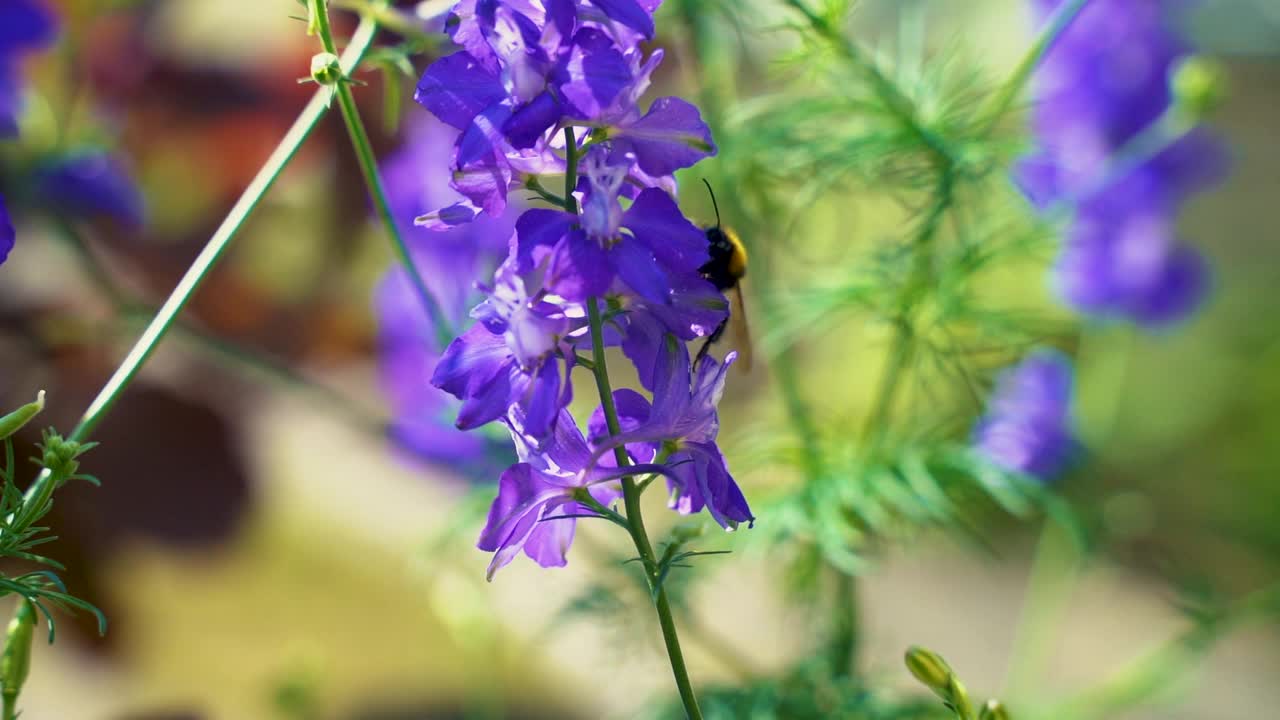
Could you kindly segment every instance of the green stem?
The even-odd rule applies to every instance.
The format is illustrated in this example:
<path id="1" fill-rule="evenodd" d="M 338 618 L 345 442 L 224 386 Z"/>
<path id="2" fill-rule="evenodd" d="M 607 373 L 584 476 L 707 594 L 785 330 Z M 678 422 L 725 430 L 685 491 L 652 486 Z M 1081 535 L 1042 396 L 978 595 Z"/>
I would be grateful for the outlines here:
<path id="1" fill-rule="evenodd" d="M 683 705 L 689 720 L 702 720 L 702 715 L 687 670 L 669 601 L 664 587 L 657 582 L 657 560 L 644 525 L 640 501 L 642 497 L 632 477 L 624 477 L 622 482 L 625 510 L 631 537 L 642 562 L 650 588 L 654 593 L 654 602 L 670 663 Z M 610 435 L 615 437 L 622 434 L 607 368 L 603 335 L 603 322 L 597 300 L 589 297 L 587 305 L 595 368 L 593 372 Z M 630 466 L 630 459 L 623 446 L 613 448 L 618 467 Z M 576 158 L 576 145 L 570 140 L 570 159 Z M 573 174 L 575 162 L 571 162 L 566 183 Z"/>
<path id="2" fill-rule="evenodd" d="M 1091 0 L 1072 0 L 1059 8 L 1035 42 L 1021 60 L 1013 73 L 994 96 L 989 109 L 985 114 L 984 126 L 987 132 L 1007 113 L 1022 92 L 1045 55 L 1056 41 L 1075 20 Z"/>
<path id="3" fill-rule="evenodd" d="M 337 98 L 363 177 L 374 204 L 376 213 L 393 245 L 398 258 L 408 274 L 421 303 L 431 320 L 440 348 L 445 347 L 457 334 L 431 294 L 418 270 L 389 205 L 383 185 L 378 172 L 376 156 L 356 104 L 348 77 L 351 71 L 343 66 L 344 77 L 339 79 L 332 89 Z M 337 51 L 325 0 L 311 0 L 316 4 L 315 11 L 316 29 L 325 51 L 336 55 Z M 369 20 L 374 14 L 368 14 L 363 22 L 377 22 Z M 386 6 L 385 1 L 378 6 Z"/>
<path id="4" fill-rule="evenodd" d="M 260 382 L 265 380 L 299 393 L 373 437 L 384 438 L 387 430 L 387 420 L 366 410 L 357 402 L 329 386 L 310 380 L 288 366 L 244 347 L 209 334 L 178 319 L 174 326 L 178 339 L 186 342 L 196 351 L 225 367 Z M 156 310 L 132 297 L 119 286 L 96 257 L 79 231 L 67 220 L 54 218 L 56 233 L 74 253 L 82 270 L 93 285 L 112 305 L 117 317 L 124 321 L 119 324 L 130 331 L 154 317 Z"/>
<path id="5" fill-rule="evenodd" d="M 224 253 L 226 249 L 325 113 L 328 105 L 328 91 L 324 89 L 316 93 L 189 268 L 132 349 L 89 407 L 69 437 L 80 442 L 89 436 L 150 356 L 195 292 Z M 366 19 L 360 25 L 341 61 L 343 73 L 352 72 L 371 45 L 376 29 L 376 23 Z"/>

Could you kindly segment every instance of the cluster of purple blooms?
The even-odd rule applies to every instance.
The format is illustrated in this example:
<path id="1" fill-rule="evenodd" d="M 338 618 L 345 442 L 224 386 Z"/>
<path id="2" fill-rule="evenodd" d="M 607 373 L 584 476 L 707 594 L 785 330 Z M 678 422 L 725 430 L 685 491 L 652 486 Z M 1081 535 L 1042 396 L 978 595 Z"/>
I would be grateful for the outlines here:
<path id="1" fill-rule="evenodd" d="M 419 355 L 435 366 L 430 381 L 460 402 L 455 426 L 466 431 L 499 421 L 510 432 L 519 460 L 500 474 L 499 490 L 478 546 L 494 553 L 490 575 L 522 551 L 542 566 L 564 566 L 578 517 L 593 515 L 596 502 L 607 507 L 620 498 L 622 476 L 664 476 L 673 510 L 694 514 L 705 508 L 727 530 L 754 519 L 716 444 L 719 402 L 733 353 L 722 362 L 708 355 L 693 363 L 685 343 L 711 334 L 728 313 L 727 300 L 699 271 L 709 259 L 706 234 L 683 216 L 675 200 L 675 172 L 717 152 L 709 130 L 695 106 L 675 97 L 658 98 L 643 112 L 639 104 L 663 53 L 641 49 L 654 35 L 653 14 L 661 0 L 462 0 L 448 15 L 445 29 L 461 50 L 431 64 L 418 85 L 416 100 L 457 133 L 447 173 L 448 188 L 429 194 L 439 203 L 425 212 L 408 202 L 417 225 L 439 233 L 417 238 L 430 251 L 421 265 L 430 283 L 459 270 L 445 246 L 467 253 L 491 253 L 500 245 L 506 254 L 470 315 L 476 321 L 437 358 Z M 570 374 L 580 354 L 593 348 L 588 319 L 595 310 L 603 320 L 603 343 L 622 349 L 652 400 L 629 388 L 613 392 L 621 434 L 610 434 L 603 408 L 596 410 L 584 434 L 566 409 L 573 395 Z M 510 224 L 509 193 L 520 188 L 543 190 L 538 177 L 569 174 L 579 179 L 570 196 L 523 212 Z M 399 288 L 383 290 L 405 300 L 404 280 Z"/>
<path id="2" fill-rule="evenodd" d="M 1180 0 L 1091 0 L 1051 48 L 1037 72 L 1037 93 L 1034 117 L 1039 150 L 1023 164 L 1020 182 L 1033 201 L 1043 209 L 1062 202 L 1076 202 L 1076 213 L 1055 269 L 1055 282 L 1068 304 L 1088 315 L 1126 319 L 1147 327 L 1165 326 L 1185 318 L 1199 306 L 1207 291 L 1207 269 L 1203 256 L 1177 236 L 1176 223 L 1180 203 L 1223 173 L 1222 150 L 1204 128 L 1197 128 L 1119 177 L 1106 178 L 1118 154 L 1161 119 L 1173 102 L 1169 78 L 1172 69 L 1191 52 L 1172 27 L 1172 12 Z M 998 383 L 987 413 L 975 429 L 974 442 L 979 451 L 1004 468 L 1047 480 L 1061 472 L 1078 446 L 1070 430 L 1071 368 L 1068 359 L 1055 353 L 1037 353 L 1003 374 Z M 1033 0 L 1037 15 L 1046 19 L 1063 5 L 1063 0 Z"/>
<path id="3" fill-rule="evenodd" d="M 1046 206 L 1064 200 L 1077 202 L 1077 212 L 1056 269 L 1056 283 L 1067 302 L 1085 314 L 1128 319 L 1146 326 L 1161 326 L 1183 319 L 1198 307 L 1207 289 L 1206 264 L 1200 254 L 1176 235 L 1178 206 L 1192 193 L 1220 176 L 1224 165 L 1220 148 L 1203 128 L 1195 130 L 1103 188 L 1098 186 L 1116 154 L 1163 116 L 1172 101 L 1169 79 L 1172 68 L 1192 52 L 1172 27 L 1174 5 L 1185 6 L 1185 0 L 1092 0 L 1050 49 L 1036 75 L 1035 124 L 1040 150 L 1025 163 L 1021 183 L 1036 203 Z M 1062 0 L 1034 0 L 1037 11 L 1046 18 L 1062 4 Z"/>
<path id="4" fill-rule="evenodd" d="M 24 203 L 75 216 L 109 216 L 133 225 L 141 224 L 143 211 L 141 196 L 120 163 L 110 155 L 95 149 L 56 154 L 33 163 L 31 172 L 17 179 L 0 169 L 0 181 L 21 187 Z M 17 135 L 23 90 L 19 65 L 25 54 L 49 46 L 57 35 L 57 19 L 41 0 L 6 0 L 0 3 L 0 142 L 12 139 Z M 3 196 L 0 196 L 0 263 L 4 262 L 15 245 L 15 230 Z"/>

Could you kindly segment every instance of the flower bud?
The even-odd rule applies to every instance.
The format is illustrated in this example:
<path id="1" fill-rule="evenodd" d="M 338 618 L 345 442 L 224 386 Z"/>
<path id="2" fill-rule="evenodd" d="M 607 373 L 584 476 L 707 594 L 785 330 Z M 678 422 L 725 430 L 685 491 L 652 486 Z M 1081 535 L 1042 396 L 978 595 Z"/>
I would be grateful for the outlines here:
<path id="1" fill-rule="evenodd" d="M 1185 116 L 1193 120 L 1200 120 L 1212 114 L 1223 102 L 1227 93 L 1227 82 L 1225 73 L 1220 65 L 1212 60 L 1202 56 L 1191 56 L 1175 65 L 1170 76 L 1170 86 L 1175 107 Z"/>
<path id="2" fill-rule="evenodd" d="M 38 394 L 37 399 L 0 418 L 0 439 L 8 438 L 18 431 L 40 412 L 42 411 L 45 405 L 45 393 L 42 389 Z"/>
<path id="3" fill-rule="evenodd" d="M 322 52 L 312 57 L 311 64 L 311 78 L 320 85 L 327 86 L 333 86 L 338 84 L 344 76 L 338 56 L 327 52 Z"/>
<path id="4" fill-rule="evenodd" d="M 983 707 L 979 715 L 979 720 L 1010 720 L 1010 715 L 1002 704 L 997 699 L 990 699 Z"/>
<path id="5" fill-rule="evenodd" d="M 923 684 L 945 699 L 949 698 L 953 672 L 947 663 L 937 654 L 925 648 L 914 646 L 909 648 L 905 656 L 905 663 L 910 672 Z"/>
<path id="6" fill-rule="evenodd" d="M 36 622 L 35 608 L 30 601 L 22 598 L 8 627 L 3 653 L 0 657 L 0 687 L 4 696 L 12 701 L 17 698 L 29 674 L 31 650 Z"/>

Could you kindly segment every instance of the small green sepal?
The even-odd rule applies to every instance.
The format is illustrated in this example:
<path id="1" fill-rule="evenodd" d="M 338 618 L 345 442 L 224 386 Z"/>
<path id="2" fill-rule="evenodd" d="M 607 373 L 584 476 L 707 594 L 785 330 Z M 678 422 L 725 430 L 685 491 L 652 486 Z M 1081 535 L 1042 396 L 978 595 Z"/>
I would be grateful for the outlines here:
<path id="1" fill-rule="evenodd" d="M 44 409 L 45 405 L 45 390 L 38 391 L 37 399 L 0 418 L 0 440 L 11 437 Z"/>
<path id="2" fill-rule="evenodd" d="M 1200 121 L 1213 114 L 1223 103 L 1228 93 L 1228 85 L 1225 72 L 1218 63 L 1206 57 L 1196 55 L 1181 61 L 1172 69 L 1170 77 L 1170 86 L 1175 106 L 1180 113 L 1192 121 Z"/>

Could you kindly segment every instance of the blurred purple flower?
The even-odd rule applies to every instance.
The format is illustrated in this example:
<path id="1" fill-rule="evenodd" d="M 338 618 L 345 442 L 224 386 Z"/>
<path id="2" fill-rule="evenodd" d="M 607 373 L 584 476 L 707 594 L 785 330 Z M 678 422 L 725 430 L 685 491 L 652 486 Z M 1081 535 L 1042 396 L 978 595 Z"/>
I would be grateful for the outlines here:
<path id="1" fill-rule="evenodd" d="M 137 187 L 118 159 L 102 151 L 88 151 L 63 156 L 35 172 L 31 180 L 35 201 L 52 210 L 78 216 L 107 216 L 131 225 L 141 225 L 144 217 L 143 199 Z"/>
<path id="2" fill-rule="evenodd" d="M 3 196 L 0 196 L 0 265 L 4 262 L 13 248 L 15 240 L 15 230 L 5 205 Z"/>
<path id="3" fill-rule="evenodd" d="M 1167 76 L 1177 61 L 1191 52 L 1171 26 L 1170 10 L 1179 0 L 1092 0 L 1057 41 L 1036 73 L 1037 97 L 1034 117 L 1039 150 L 1022 165 L 1019 179 L 1028 195 L 1042 208 L 1064 200 L 1079 200 L 1075 222 L 1070 230 L 1054 276 L 1061 293 L 1069 304 L 1087 314 L 1124 317 L 1151 327 L 1183 319 L 1201 303 L 1207 287 L 1206 265 L 1197 252 L 1175 235 L 1175 217 L 1183 199 L 1221 176 L 1225 167 L 1221 150 L 1204 129 L 1197 129 L 1130 173 L 1104 188 L 1096 188 L 1117 152 L 1163 115 L 1172 100 Z M 1033 4 L 1043 18 L 1061 6 L 1063 0 L 1035 0 Z"/>
<path id="4" fill-rule="evenodd" d="M 419 457 L 464 470 L 467 475 L 487 481 L 510 462 L 510 446 L 484 435 L 463 433 L 453 426 L 459 403 L 429 382 L 441 355 L 439 332 L 427 315 L 406 271 L 397 265 L 385 275 L 375 294 L 375 311 L 379 321 L 379 356 L 382 384 L 393 411 L 392 438 Z M 454 329 L 464 324 L 469 309 L 481 296 L 476 283 L 490 275 L 505 255 L 513 228 L 513 211 L 499 217 L 484 217 L 469 225 L 447 232 L 431 233 L 413 225 L 412 217 L 459 196 L 448 186 L 450 148 L 458 132 L 424 115 L 407 129 L 407 142 L 383 164 L 382 173 L 390 206 L 430 292 Z"/>
<path id="5" fill-rule="evenodd" d="M 17 132 L 17 116 L 20 105 L 21 86 L 18 75 L 18 64 L 21 54 L 44 47 L 51 43 L 56 33 L 56 20 L 44 3 L 38 0 L 6 0 L 0 3 L 0 137 L 14 136 Z"/>
<path id="6" fill-rule="evenodd" d="M 1073 391 L 1073 373 L 1070 361 L 1059 352 L 1043 350 L 1031 354 L 1019 364 L 1002 372 L 989 400 L 987 412 L 975 428 L 973 441 L 979 452 L 1001 467 L 1048 481 L 1064 469 L 1078 447 L 1070 428 L 1070 407 Z"/>

